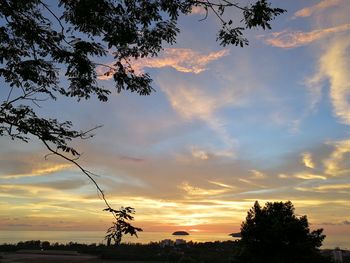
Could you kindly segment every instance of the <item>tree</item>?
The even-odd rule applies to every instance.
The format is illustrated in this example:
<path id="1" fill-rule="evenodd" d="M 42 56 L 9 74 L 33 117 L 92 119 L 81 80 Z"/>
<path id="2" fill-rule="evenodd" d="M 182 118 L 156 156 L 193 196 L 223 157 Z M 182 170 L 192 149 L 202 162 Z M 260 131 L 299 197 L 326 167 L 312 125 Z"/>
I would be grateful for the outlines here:
<path id="1" fill-rule="evenodd" d="M 297 263 L 306 262 L 310 263 L 317 262 L 328 262 L 327 259 L 320 255 L 319 250 L 325 237 L 322 233 L 323 229 L 314 230 L 310 232 L 309 224 L 306 216 L 297 217 L 294 212 L 294 206 L 290 201 L 286 202 L 268 202 L 262 209 L 257 200 L 253 207 L 248 212 L 245 222 L 242 222 L 241 229 L 241 239 L 239 242 L 239 247 L 237 254 L 238 262 L 253 263 L 264 262 L 275 263 Z"/>
<path id="2" fill-rule="evenodd" d="M 37 109 L 44 100 L 55 100 L 60 96 L 71 97 L 80 100 L 95 96 L 102 102 L 107 101 L 111 91 L 98 84 L 97 66 L 105 69 L 104 75 L 113 75 L 117 92 L 125 90 L 147 96 L 152 92 L 151 79 L 147 73 L 137 74 L 133 69 L 133 61 L 141 58 L 156 56 L 162 49 L 164 43 L 174 44 L 178 31 L 177 22 L 180 14 L 189 14 L 194 7 L 203 8 L 208 16 L 211 12 L 222 22 L 216 39 L 224 46 L 231 44 L 242 47 L 249 42 L 243 35 L 244 29 L 257 28 L 270 29 L 272 19 L 286 11 L 279 8 L 272 8 L 267 0 L 258 0 L 252 5 L 244 6 L 228 0 L 114 0 L 59 0 L 55 1 L 35 0 L 0 0 L 0 64 L 0 76 L 4 83 L 1 94 L 7 94 L 2 99 L 0 106 L 0 136 L 7 136 L 13 140 L 17 139 L 27 142 L 34 137 L 41 141 L 50 152 L 61 157 L 77 166 L 93 182 L 109 210 L 118 221 L 118 216 L 108 203 L 103 192 L 94 179 L 95 175 L 78 164 L 79 152 L 68 143 L 72 140 L 90 138 L 94 129 L 83 131 L 75 130 L 71 121 L 60 121 L 54 118 L 39 116 Z M 233 18 L 227 20 L 224 15 L 225 11 L 232 8 L 242 11 L 242 19 L 240 25 L 234 25 Z M 111 52 L 114 54 L 115 64 L 111 66 L 100 63 L 101 58 Z M 69 83 L 65 87 L 62 83 Z"/>

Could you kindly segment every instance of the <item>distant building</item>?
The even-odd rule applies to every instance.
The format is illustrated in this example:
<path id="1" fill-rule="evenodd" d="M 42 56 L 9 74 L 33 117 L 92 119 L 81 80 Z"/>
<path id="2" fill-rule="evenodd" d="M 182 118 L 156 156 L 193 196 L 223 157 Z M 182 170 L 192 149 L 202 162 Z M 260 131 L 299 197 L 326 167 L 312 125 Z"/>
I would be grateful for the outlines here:
<path id="1" fill-rule="evenodd" d="M 335 248 L 337 249 L 334 249 L 333 253 L 334 261 L 336 263 L 343 263 L 343 259 L 342 250 L 339 249 L 339 248 Z"/>
<path id="2" fill-rule="evenodd" d="M 237 233 L 232 233 L 228 235 L 235 238 L 241 238 L 242 237 L 240 232 L 235 232 Z"/>
<path id="3" fill-rule="evenodd" d="M 186 245 L 186 241 L 183 239 L 176 239 L 175 244 L 175 245 L 179 246 L 177 245 Z"/>
<path id="4" fill-rule="evenodd" d="M 174 241 L 170 239 L 165 239 L 161 241 L 160 240 L 160 245 L 162 248 L 167 247 L 173 247 L 174 245 Z"/>

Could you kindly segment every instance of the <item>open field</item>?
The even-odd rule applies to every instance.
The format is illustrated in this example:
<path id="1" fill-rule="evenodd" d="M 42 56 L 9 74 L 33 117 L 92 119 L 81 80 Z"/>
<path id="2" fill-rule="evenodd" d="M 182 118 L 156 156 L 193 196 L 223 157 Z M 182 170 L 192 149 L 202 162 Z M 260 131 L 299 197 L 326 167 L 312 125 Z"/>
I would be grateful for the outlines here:
<path id="1" fill-rule="evenodd" d="M 18 253 L 2 253 L 0 256 L 0 263 L 49 263 L 47 262 L 54 263 L 63 263 L 61 262 L 68 263 L 139 263 L 142 261 L 117 261 L 105 260 L 101 259 L 96 256 L 93 256 L 84 254 L 68 255 L 63 253 L 51 254 Z M 147 261 L 149 263 L 153 262 Z"/>

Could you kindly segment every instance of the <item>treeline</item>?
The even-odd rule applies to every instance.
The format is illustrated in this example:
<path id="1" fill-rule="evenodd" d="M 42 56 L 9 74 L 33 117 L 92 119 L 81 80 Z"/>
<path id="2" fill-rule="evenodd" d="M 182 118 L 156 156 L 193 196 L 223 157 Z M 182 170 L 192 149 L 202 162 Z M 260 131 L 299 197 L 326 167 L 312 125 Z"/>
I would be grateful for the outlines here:
<path id="1" fill-rule="evenodd" d="M 54 243 L 50 244 L 48 241 L 32 240 L 30 241 L 20 242 L 16 244 L 6 244 L 0 245 L 0 252 L 15 252 L 21 250 L 40 250 L 49 251 L 55 250 L 60 251 L 64 250 L 69 251 L 76 251 L 81 253 L 99 256 L 100 258 L 108 260 L 135 260 L 144 261 L 177 262 L 232 262 L 236 241 L 214 242 L 207 242 L 203 243 L 191 242 L 175 246 L 163 246 L 159 243 L 154 242 L 147 244 L 127 244 L 123 243 L 118 246 L 107 246 L 103 244 L 81 244 L 72 242 L 65 244 Z"/>
<path id="2" fill-rule="evenodd" d="M 202 243 L 192 242 L 175 246 L 164 246 L 159 242 L 152 242 L 148 244 L 132 243 L 123 243 L 117 246 L 107 246 L 104 244 L 83 244 L 72 242 L 66 244 L 56 243 L 51 243 L 47 241 L 33 240 L 30 241 L 20 242 L 16 244 L 4 244 L 0 245 L 0 252 L 38 252 L 43 251 L 48 253 L 56 251 L 75 251 L 79 253 L 94 255 L 106 260 L 119 260 L 142 261 L 154 261 L 174 263 L 189 263 L 193 262 L 210 263 L 214 262 L 223 263 L 241 262 L 236 256 L 239 250 L 239 241 L 209 242 Z M 324 262 L 332 262 L 333 254 L 333 250 L 321 250 Z M 350 263 L 350 255 L 349 251 L 343 251 L 343 263 Z"/>

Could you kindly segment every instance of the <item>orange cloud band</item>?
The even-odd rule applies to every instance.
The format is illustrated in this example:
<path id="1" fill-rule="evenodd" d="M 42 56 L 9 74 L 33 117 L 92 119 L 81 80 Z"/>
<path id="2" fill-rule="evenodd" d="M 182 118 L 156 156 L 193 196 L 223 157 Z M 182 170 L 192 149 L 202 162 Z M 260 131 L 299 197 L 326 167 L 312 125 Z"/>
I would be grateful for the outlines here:
<path id="1" fill-rule="evenodd" d="M 279 32 L 272 33 L 266 36 L 262 36 L 259 38 L 264 38 L 265 43 L 269 44 L 269 45 L 281 48 L 294 48 L 312 43 L 313 42 L 333 34 L 350 30 L 350 24 L 344 24 L 342 25 L 308 32 L 296 31 L 289 31 L 287 30 Z"/>

